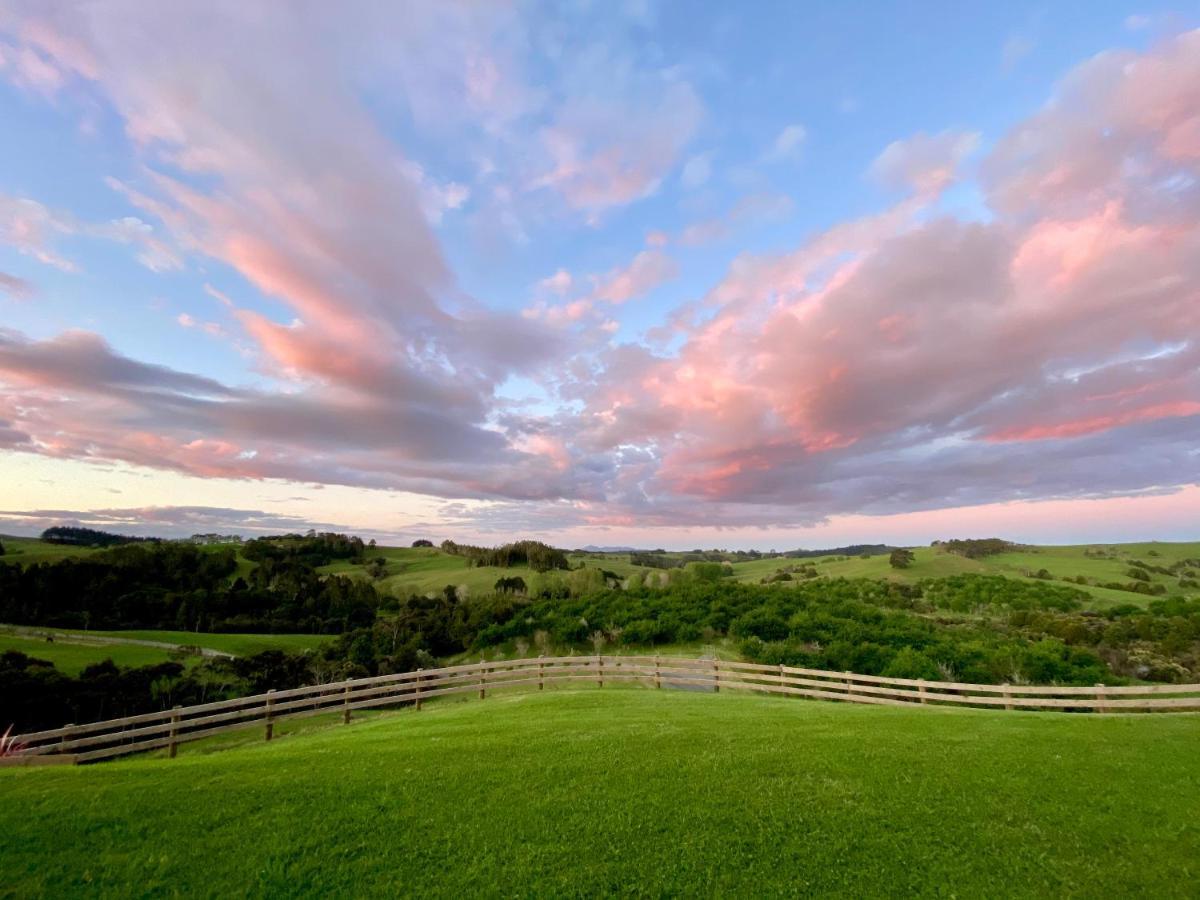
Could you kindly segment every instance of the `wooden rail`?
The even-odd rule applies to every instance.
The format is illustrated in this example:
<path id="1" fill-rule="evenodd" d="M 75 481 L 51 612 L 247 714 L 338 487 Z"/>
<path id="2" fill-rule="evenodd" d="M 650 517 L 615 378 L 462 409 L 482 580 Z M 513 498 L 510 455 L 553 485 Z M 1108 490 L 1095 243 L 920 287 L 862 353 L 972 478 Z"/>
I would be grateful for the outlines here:
<path id="1" fill-rule="evenodd" d="M 696 690 L 745 690 L 838 701 L 882 705 L 942 705 L 1004 709 L 1089 711 L 1106 713 L 1200 711 L 1200 685 L 1062 686 L 999 685 L 928 681 L 709 659 L 647 656 L 567 656 L 474 663 L 281 690 L 251 696 L 18 735 L 12 740 L 23 749 L 0 759 L 0 765 L 39 765 L 86 762 L 162 748 L 173 758 L 178 744 L 253 725 L 262 728 L 265 740 L 272 740 L 277 721 L 339 711 L 347 724 L 355 710 L 411 704 L 419 711 L 422 702 L 441 696 L 475 692 L 481 700 L 491 691 L 524 688 L 540 690 L 548 683 L 595 682 L 634 682 L 657 688 L 665 686 Z"/>

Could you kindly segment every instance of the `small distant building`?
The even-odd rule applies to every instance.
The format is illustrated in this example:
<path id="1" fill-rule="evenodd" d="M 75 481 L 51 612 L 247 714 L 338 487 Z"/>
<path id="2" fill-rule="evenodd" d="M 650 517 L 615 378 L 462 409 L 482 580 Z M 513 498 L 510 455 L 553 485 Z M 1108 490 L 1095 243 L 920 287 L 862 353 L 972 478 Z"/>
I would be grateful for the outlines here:
<path id="1" fill-rule="evenodd" d="M 186 542 L 197 545 L 230 544 L 240 544 L 243 540 L 240 535 L 224 535 L 213 533 L 206 534 L 195 534 L 186 540 Z"/>

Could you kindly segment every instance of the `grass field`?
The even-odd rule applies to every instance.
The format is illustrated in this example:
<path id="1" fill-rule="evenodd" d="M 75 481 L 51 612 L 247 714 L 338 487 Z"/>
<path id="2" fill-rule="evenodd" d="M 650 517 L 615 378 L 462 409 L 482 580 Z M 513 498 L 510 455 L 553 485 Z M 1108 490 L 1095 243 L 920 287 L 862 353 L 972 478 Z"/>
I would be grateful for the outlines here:
<path id="1" fill-rule="evenodd" d="M 871 708 L 760 697 L 606 688 L 441 703 L 220 753 L 118 762 L 75 769 L 0 770 L 3 887 L 15 896 L 244 895 L 431 896 L 573 896 L 598 894 L 776 896 L 1193 896 L 1200 873 L 1200 716 L 1120 717 Z"/>
<path id="2" fill-rule="evenodd" d="M 16 626 L 0 626 L 0 649 L 15 649 L 33 656 L 54 662 L 62 671 L 77 671 L 91 663 L 110 658 L 119 665 L 145 665 L 169 659 L 169 650 L 131 642 L 148 641 L 209 649 L 237 656 L 247 656 L 271 649 L 298 651 L 314 649 L 333 638 L 329 635 L 291 634 L 250 634 L 152 630 L 89 631 L 54 628 L 22 628 L 21 633 L 15 633 Z M 87 643 L 96 637 L 111 638 L 132 643 Z M 39 635 L 42 631 L 68 636 L 49 642 Z M 72 643 L 70 638 L 77 638 L 80 643 Z"/>
<path id="3" fill-rule="evenodd" d="M 329 635 L 295 634 L 263 634 L 207 633 L 180 631 L 150 630 L 133 630 L 129 631 L 106 631 L 90 632 L 97 635 L 140 640 L 159 641 L 183 645 L 193 645 L 239 656 L 246 656 L 272 649 L 299 651 L 316 648 L 336 636 Z"/>
<path id="4" fill-rule="evenodd" d="M 92 548 L 49 543 L 33 538 L 0 535 L 0 542 L 5 550 L 4 556 L 0 556 L 0 562 L 25 564 L 39 562 L 55 562 L 64 558 L 90 555 L 98 551 Z"/>
<path id="5" fill-rule="evenodd" d="M 59 640 L 50 642 L 43 638 L 26 637 L 0 632 L 0 652 L 15 651 L 53 663 L 58 670 L 68 675 L 76 675 L 90 665 L 109 659 L 119 666 L 145 666 L 167 661 L 171 657 L 168 650 L 132 644 L 107 645 L 70 643 Z"/>

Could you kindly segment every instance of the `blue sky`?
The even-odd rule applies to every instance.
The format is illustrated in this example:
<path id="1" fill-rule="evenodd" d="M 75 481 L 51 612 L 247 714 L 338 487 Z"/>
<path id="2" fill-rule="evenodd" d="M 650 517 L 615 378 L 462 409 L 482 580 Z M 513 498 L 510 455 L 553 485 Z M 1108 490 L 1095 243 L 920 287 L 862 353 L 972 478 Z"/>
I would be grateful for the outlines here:
<path id="1" fill-rule="evenodd" d="M 2 506 L 16 531 L 65 517 L 135 526 L 151 507 L 160 528 L 316 521 L 401 536 L 429 528 L 484 540 L 512 529 L 594 542 L 756 545 L 835 536 L 868 539 L 905 517 L 960 509 L 963 528 L 1032 530 L 1010 504 L 1174 501 L 1156 535 L 1183 536 L 1195 507 L 1193 332 L 1176 296 L 1154 293 L 1133 331 L 1120 318 L 1138 310 L 1075 295 L 1078 272 L 1104 281 L 1105 247 L 1138 255 L 1137 235 L 1196 228 L 1189 119 L 1196 95 L 1169 86 L 1191 74 L 1200 6 L 1117 3 L 727 4 L 299 5 L 294 15 L 227 5 L 115 3 L 0 3 L 0 280 L 7 358 L 0 355 L 0 470 L 25 481 Z M 1010 366 L 973 368 L 971 348 L 940 354 L 966 301 L 980 304 L 978 353 L 996 353 L 994 338 L 1056 323 L 1087 337 L 1022 341 Z M 1037 264 L 1030 288 L 945 271 L 974 253 L 1019 275 Z M 1179 253 L 1128 275 L 1125 296 L 1191 273 Z M 886 415 L 866 416 L 878 381 L 932 398 L 889 402 Z M 1112 137 L 1114 167 L 1095 160 L 1086 135 Z M 1034 318 L 1031 294 L 1040 282 L 1062 286 Z M 1159 464 L 1121 465 L 1131 446 L 1155 449 Z M 847 331 L 879 329 L 875 342 L 839 345 Z M 1068 198 L 1056 186 L 1063 172 L 1085 173 Z M 958 372 L 963 389 L 944 399 L 937 388 Z M 1100 373 L 1085 387 L 1061 373 L 1085 369 Z M 1061 521 L 1063 540 L 1082 535 L 1077 522 Z M 935 459 L 936 478 L 907 461 Z M 1040 539 L 1056 531 L 1032 511 Z M 1139 115 L 1137 96 L 1163 115 Z"/>

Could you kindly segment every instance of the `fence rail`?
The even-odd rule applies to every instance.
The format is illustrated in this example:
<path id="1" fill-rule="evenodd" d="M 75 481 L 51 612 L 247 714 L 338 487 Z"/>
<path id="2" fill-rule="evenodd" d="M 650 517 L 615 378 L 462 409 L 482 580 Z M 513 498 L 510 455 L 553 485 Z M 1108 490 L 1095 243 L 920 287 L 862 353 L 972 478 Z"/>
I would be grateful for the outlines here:
<path id="1" fill-rule="evenodd" d="M 178 744 L 253 725 L 262 728 L 265 740 L 272 740 L 276 723 L 287 719 L 339 711 L 348 724 L 354 711 L 382 706 L 411 705 L 418 709 L 426 699 L 473 692 L 482 700 L 491 691 L 574 682 L 634 682 L 657 688 L 666 686 L 697 690 L 746 690 L 837 701 L 883 705 L 933 705 L 1035 710 L 1046 709 L 1110 713 L 1200 711 L 1200 684 L 1125 686 L 1046 686 L 977 684 L 929 681 L 709 659 L 644 656 L 567 656 L 474 663 L 274 691 L 251 696 L 18 735 L 12 741 L 21 749 L 0 759 L 0 765 L 36 765 L 80 763 L 163 748 L 174 758 Z"/>

